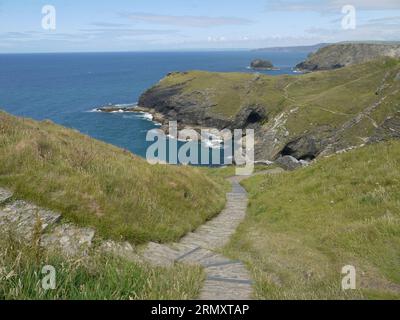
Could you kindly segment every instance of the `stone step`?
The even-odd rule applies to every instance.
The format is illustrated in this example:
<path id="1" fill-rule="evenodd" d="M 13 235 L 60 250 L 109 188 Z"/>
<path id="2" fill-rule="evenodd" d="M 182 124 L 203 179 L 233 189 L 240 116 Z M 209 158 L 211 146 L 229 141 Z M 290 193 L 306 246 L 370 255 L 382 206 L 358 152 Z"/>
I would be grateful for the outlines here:
<path id="1" fill-rule="evenodd" d="M 134 246 L 132 245 L 128 242 L 118 242 L 111 240 L 106 240 L 108 241 L 103 241 L 98 248 L 99 251 L 104 253 L 111 254 L 118 257 L 132 262 L 141 263 L 143 262 L 143 259 L 139 256 L 135 250 Z"/>
<path id="2" fill-rule="evenodd" d="M 198 248 L 198 246 L 193 244 L 177 243 L 173 243 L 168 245 L 170 249 L 175 250 L 173 251 L 179 252 L 179 255 L 182 255 L 196 248 Z"/>
<path id="3" fill-rule="evenodd" d="M 4 203 L 10 199 L 12 198 L 13 194 L 12 192 L 6 189 L 0 188 L 0 205 Z"/>
<path id="4" fill-rule="evenodd" d="M 2 209 L 0 209 L 0 228 L 9 230 L 25 240 L 29 241 L 33 238 L 36 225 L 39 221 L 41 225 L 41 233 L 48 227 L 59 221 L 61 215 L 52 211 L 43 209 L 24 201 L 19 200 L 7 205 Z"/>
<path id="5" fill-rule="evenodd" d="M 218 234 L 207 234 L 207 236 L 203 236 L 200 234 L 192 234 L 182 240 L 182 243 L 191 244 L 202 247 L 208 249 L 216 249 L 224 246 L 229 240 L 232 233 L 228 231 L 224 231 L 226 232 L 221 232 Z"/>
<path id="6" fill-rule="evenodd" d="M 92 241 L 95 234 L 94 230 L 90 228 L 80 228 L 75 226 L 71 224 L 64 224 L 55 227 L 50 233 L 44 234 L 41 238 L 41 246 L 42 246 L 49 250 L 54 250 L 61 251 L 62 254 L 68 257 L 87 256 L 88 252 L 92 245 Z"/>
<path id="7" fill-rule="evenodd" d="M 206 249 L 198 247 L 177 259 L 176 262 L 192 265 L 200 265 L 206 268 L 214 266 L 222 266 L 229 263 L 233 262 L 222 255 Z"/>
<path id="8" fill-rule="evenodd" d="M 201 265 L 205 268 L 216 265 L 222 265 L 227 263 L 231 263 L 231 260 L 220 254 L 216 253 L 213 254 L 213 255 L 206 257 L 200 261 Z"/>
<path id="9" fill-rule="evenodd" d="M 145 261 L 158 266 L 171 266 L 175 263 L 179 263 L 199 266 L 203 266 L 207 277 L 203 288 L 201 292 L 200 299 L 245 300 L 251 298 L 252 290 L 252 286 L 249 273 L 243 263 L 229 259 L 218 253 L 214 252 L 214 250 L 221 248 L 227 244 L 235 230 L 245 217 L 248 201 L 246 190 L 233 180 L 232 187 L 232 192 L 227 194 L 227 201 L 225 209 L 217 216 L 200 227 L 196 230 L 185 235 L 179 242 L 166 245 L 155 243 L 149 243 L 141 252 L 140 256 Z M 127 253 L 122 250 L 124 256 L 134 253 L 130 248 Z"/>
<path id="10" fill-rule="evenodd" d="M 180 256 L 176 259 L 176 262 L 185 263 L 185 264 L 200 265 L 199 261 L 213 254 L 214 253 L 206 249 L 199 247 L 197 247 L 187 252 Z"/>
<path id="11" fill-rule="evenodd" d="M 252 297 L 252 286 L 247 283 L 233 282 L 226 280 L 222 280 L 218 279 L 208 278 L 205 282 L 200 294 L 199 300 L 250 300 Z"/>
<path id="12" fill-rule="evenodd" d="M 206 268 L 206 272 L 208 276 L 215 278 L 227 278 L 233 280 L 238 280 L 247 281 L 251 283 L 250 279 L 250 275 L 243 263 L 236 262 L 231 260 L 231 263 L 226 263 L 226 264 L 210 266 Z"/>
<path id="13" fill-rule="evenodd" d="M 180 256 L 180 252 L 171 248 L 171 247 L 152 242 L 150 242 L 142 252 L 142 256 L 145 261 L 154 265 L 161 266 L 169 266 L 173 265 L 176 259 Z"/>

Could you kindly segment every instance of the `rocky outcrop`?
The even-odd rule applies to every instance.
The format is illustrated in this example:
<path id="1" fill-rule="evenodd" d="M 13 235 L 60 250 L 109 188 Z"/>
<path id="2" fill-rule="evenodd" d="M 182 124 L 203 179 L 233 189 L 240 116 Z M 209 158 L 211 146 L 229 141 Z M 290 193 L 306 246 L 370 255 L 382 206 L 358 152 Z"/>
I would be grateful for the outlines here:
<path id="1" fill-rule="evenodd" d="M 3 189 L 0 188 L 0 204 L 7 202 L 12 197 L 12 193 L 10 191 Z"/>
<path id="2" fill-rule="evenodd" d="M 5 206 L 3 209 L 0 209 L 0 231 L 4 231 L 11 232 L 29 241 L 35 236 L 35 233 L 40 233 L 46 230 L 50 226 L 56 223 L 60 219 L 61 215 L 58 213 L 43 209 L 24 201 L 19 200 Z M 2 191 L 3 194 L 8 192 L 10 191 Z"/>
<path id="3" fill-rule="evenodd" d="M 270 70 L 274 68 L 274 66 L 271 61 L 259 59 L 256 59 L 251 62 L 251 67 L 252 69 L 265 70 Z"/>
<path id="4" fill-rule="evenodd" d="M 88 254 L 88 250 L 92 245 L 92 240 L 94 236 L 94 230 L 89 228 L 82 228 L 69 224 L 60 224 L 61 214 L 53 211 L 41 208 L 31 203 L 21 200 L 11 201 L 12 197 L 12 192 L 6 189 L 0 188 L 0 199 L 7 200 L 6 204 L 0 207 L 0 233 L 12 235 L 16 239 L 31 244 L 37 244 L 50 251 L 54 251 L 68 257 L 85 256 Z"/>
<path id="5" fill-rule="evenodd" d="M 286 170 L 287 170 L 291 171 L 299 168 L 302 167 L 302 163 L 298 160 L 295 158 L 291 156 L 284 156 L 277 159 L 276 159 L 275 163 L 279 165 Z"/>
<path id="6" fill-rule="evenodd" d="M 266 106 L 257 105 L 242 106 L 239 113 L 233 118 L 211 111 L 217 105 L 212 98 L 214 94 L 210 89 L 187 91 L 185 87 L 188 83 L 168 86 L 157 85 L 143 93 L 139 100 L 139 107 L 145 110 L 162 114 L 165 118 L 165 121 L 172 120 L 177 121 L 179 125 L 192 126 L 199 126 L 203 127 L 216 128 L 220 130 L 227 128 L 231 128 L 240 129 L 248 127 L 253 127 L 267 118 Z M 166 79 L 177 74 L 172 72 Z"/>
<path id="7" fill-rule="evenodd" d="M 397 114 L 391 117 L 386 118 L 384 122 L 377 128 L 373 136 L 369 138 L 369 142 L 371 143 L 384 141 L 392 139 L 400 139 L 400 110 Z"/>
<path id="8" fill-rule="evenodd" d="M 289 155 L 299 160 L 304 160 L 309 161 L 317 158 L 320 153 L 325 149 L 330 142 L 329 138 L 331 138 L 335 131 L 328 126 L 321 126 L 316 128 L 311 132 L 296 138 L 288 142 L 282 150 L 280 154 L 283 156 Z"/>
<path id="9" fill-rule="evenodd" d="M 320 49 L 315 53 L 310 55 L 307 60 L 297 65 L 296 68 L 300 70 L 307 71 L 329 70 L 336 69 L 351 65 L 363 63 L 382 57 L 389 57 L 400 58 L 400 44 L 357 43 L 343 43 L 341 44 L 335 44 L 324 47 Z"/>
<path id="10" fill-rule="evenodd" d="M 109 105 L 98 108 L 96 108 L 95 111 L 108 113 L 123 112 L 137 112 L 137 110 L 136 106 L 124 106 L 112 105 Z"/>
<path id="11" fill-rule="evenodd" d="M 250 128 L 257 129 L 263 123 L 268 120 L 267 108 L 261 105 L 255 105 L 253 106 L 243 107 L 236 116 L 235 118 L 228 127 L 232 129 L 245 128 Z"/>
<path id="12" fill-rule="evenodd" d="M 60 252 L 64 255 L 68 257 L 83 256 L 87 256 L 88 252 L 92 245 L 92 241 L 96 232 L 90 228 L 80 228 L 75 226 L 71 224 L 63 224 L 54 228 L 51 233 L 44 234 L 41 238 L 41 246 Z"/>

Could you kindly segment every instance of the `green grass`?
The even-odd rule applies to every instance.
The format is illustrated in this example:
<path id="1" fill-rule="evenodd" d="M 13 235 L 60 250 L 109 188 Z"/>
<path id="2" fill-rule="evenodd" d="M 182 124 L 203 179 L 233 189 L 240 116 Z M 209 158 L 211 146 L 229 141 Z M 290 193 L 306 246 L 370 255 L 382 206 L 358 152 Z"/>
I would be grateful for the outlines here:
<path id="1" fill-rule="evenodd" d="M 268 115 L 268 120 L 264 121 L 263 125 L 267 131 L 275 125 L 275 118 L 284 112 L 288 114 L 287 119 L 281 126 L 289 133 L 281 139 L 281 144 L 277 148 L 283 147 L 288 142 L 300 136 L 324 127 L 327 133 L 338 128 L 364 110 L 379 101 L 383 96 L 387 96 L 384 104 L 371 114 L 369 118 L 379 124 L 387 117 L 394 114 L 400 95 L 400 81 L 394 81 L 395 77 L 400 71 L 400 63 L 398 59 L 382 58 L 374 61 L 335 70 L 291 76 L 285 75 L 277 76 L 237 73 L 218 73 L 198 71 L 192 71 L 185 73 L 175 73 L 161 80 L 155 87 L 164 88 L 178 85 L 183 89 L 179 96 L 199 105 L 204 104 L 205 96 L 211 106 L 207 111 L 210 116 L 215 116 L 233 120 L 240 110 L 249 106 L 264 106 Z M 363 138 L 371 135 L 375 130 L 371 120 L 369 124 L 361 123 L 353 127 L 351 134 L 343 136 L 344 145 L 361 144 Z M 380 95 L 375 94 L 387 74 L 386 87 Z"/>
<path id="2" fill-rule="evenodd" d="M 90 138 L 72 130 L 58 126 L 48 121 L 41 122 L 13 117 L 0 111 L 0 186 L 13 189 L 16 198 L 34 202 L 40 206 L 62 212 L 62 217 L 79 225 L 94 227 L 99 235 L 105 238 L 125 239 L 135 243 L 150 241 L 168 242 L 176 240 L 222 210 L 225 203 L 225 185 L 220 178 L 207 175 L 205 171 L 195 168 L 164 165 L 150 165 L 144 160 L 124 150 Z"/>
<path id="3" fill-rule="evenodd" d="M 0 239 L 0 300 L 60 300 L 132 300 L 174 300 L 193 299 L 197 297 L 201 288 L 204 277 L 201 268 L 178 266 L 171 268 L 158 268 L 132 263 L 105 255 L 95 254 L 89 259 L 66 260 L 58 255 L 50 255 L 31 246 L 23 244 L 3 235 Z M 48 265 L 54 266 L 56 273 L 56 288 L 52 290 L 43 290 L 42 285 L 42 279 L 46 276 L 42 272 L 42 268 Z"/>
<path id="4" fill-rule="evenodd" d="M 236 175 L 236 170 L 238 167 L 231 165 L 233 166 L 229 166 L 218 168 L 204 168 L 206 167 L 200 168 L 205 171 L 205 173 L 211 176 L 219 178 L 224 178 L 224 179 L 232 177 Z M 260 172 L 280 167 L 276 164 L 272 164 L 267 166 L 265 165 L 255 165 L 254 168 L 254 173 Z M 229 184 L 227 184 L 227 189 L 229 186 Z"/>
<path id="5" fill-rule="evenodd" d="M 192 100 L 198 97 L 200 105 L 205 97 L 193 93 L 198 92 L 207 92 L 208 98 L 212 100 L 215 104 L 211 112 L 227 118 L 232 118 L 240 111 L 243 106 L 254 105 L 259 103 L 266 104 L 271 108 L 278 106 L 283 97 L 280 91 L 275 89 L 276 83 L 280 81 L 280 77 L 276 77 L 260 76 L 252 74 L 240 73 L 218 73 L 198 71 L 193 71 L 186 73 L 176 73 L 165 78 L 156 86 L 167 87 L 178 85 L 183 85 L 183 95 L 188 95 Z"/>
<path id="6" fill-rule="evenodd" d="M 245 188 L 249 191 L 250 199 L 247 218 L 233 238 L 226 251 L 231 257 L 246 261 L 252 271 L 255 280 L 257 297 L 263 299 L 291 299 L 400 298 L 400 141 L 395 141 L 366 147 L 344 154 L 321 159 L 312 166 L 293 172 L 270 176 L 257 176 L 244 181 Z M 345 293 L 341 291 L 341 268 L 346 265 L 353 265 L 357 268 L 358 290 Z"/>

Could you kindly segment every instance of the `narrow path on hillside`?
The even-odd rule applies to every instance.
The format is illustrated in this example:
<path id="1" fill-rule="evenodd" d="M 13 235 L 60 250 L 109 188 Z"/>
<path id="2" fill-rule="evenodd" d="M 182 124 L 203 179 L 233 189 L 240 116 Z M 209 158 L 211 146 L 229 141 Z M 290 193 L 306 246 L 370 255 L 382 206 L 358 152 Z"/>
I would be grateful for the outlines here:
<path id="1" fill-rule="evenodd" d="M 66 256 L 73 257 L 87 257 L 92 249 L 113 254 L 130 261 L 139 262 L 144 261 L 157 266 L 169 267 L 176 263 L 201 266 L 205 269 L 206 279 L 199 298 L 203 300 L 247 300 L 252 298 L 253 289 L 250 274 L 245 265 L 240 261 L 230 259 L 219 252 L 230 240 L 236 229 L 245 217 L 248 201 L 247 192 L 239 183 L 248 176 L 228 178 L 233 188 L 227 195 L 226 207 L 219 215 L 202 225 L 195 231 L 189 233 L 176 243 L 170 244 L 149 243 L 140 253 L 128 242 L 120 243 L 109 240 L 103 240 L 93 249 L 94 229 L 79 227 L 69 223 L 63 223 L 59 213 L 44 209 L 26 201 L 14 199 L 12 191 L 0 188 L 0 232 L 13 232 L 22 239 L 30 241 L 35 237 L 39 217 L 41 224 L 40 245 L 47 249 L 54 250 Z M 253 174 L 255 175 L 280 173 L 284 169 L 276 168 Z"/>
<path id="2" fill-rule="evenodd" d="M 240 181 L 249 177 L 237 177 L 228 178 L 232 185 L 232 190 L 227 195 L 227 201 L 225 209 L 217 216 L 200 227 L 194 232 L 189 233 L 185 236 L 177 243 L 167 245 L 163 244 L 151 243 L 146 246 L 142 253 L 143 259 L 151 264 L 163 266 L 169 266 L 175 263 L 182 263 L 190 265 L 203 266 L 206 274 L 206 279 L 199 298 L 202 300 L 247 300 L 252 298 L 253 289 L 250 274 L 246 267 L 241 261 L 228 259 L 217 251 L 224 247 L 229 241 L 238 226 L 245 218 L 248 200 L 247 191 L 240 185 Z M 272 169 L 265 171 L 256 173 L 255 175 L 264 174 L 274 174 L 282 172 L 282 169 Z"/>

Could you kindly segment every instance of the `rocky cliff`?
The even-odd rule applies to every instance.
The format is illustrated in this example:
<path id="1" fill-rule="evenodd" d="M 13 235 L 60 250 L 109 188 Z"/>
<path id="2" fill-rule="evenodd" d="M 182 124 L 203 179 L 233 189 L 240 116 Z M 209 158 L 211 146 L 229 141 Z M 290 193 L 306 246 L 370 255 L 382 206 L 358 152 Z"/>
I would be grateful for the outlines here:
<path id="1" fill-rule="evenodd" d="M 398 59 L 382 58 L 377 60 L 332 71 L 313 73 L 295 76 L 275 76 L 234 73 L 215 73 L 195 71 L 182 73 L 172 73 L 142 95 L 138 104 L 143 108 L 163 114 L 167 120 L 177 120 L 181 126 L 191 126 L 214 127 L 219 129 L 230 128 L 254 128 L 256 135 L 256 161 L 274 160 L 280 156 L 292 156 L 300 160 L 308 160 L 372 142 L 399 137 L 398 113 L 400 109 L 400 64 Z"/>
<path id="2" fill-rule="evenodd" d="M 139 106 L 154 112 L 163 114 L 167 120 L 176 120 L 179 124 L 191 126 L 197 126 L 217 128 L 221 129 L 234 127 L 243 128 L 262 121 L 267 117 L 265 107 L 256 103 L 241 101 L 240 95 L 243 88 L 235 92 L 235 86 L 245 86 L 250 90 L 251 84 L 256 80 L 253 75 L 221 73 L 212 73 L 197 71 L 178 73 L 171 73 L 158 84 L 146 91 L 139 99 Z"/>
<path id="3" fill-rule="evenodd" d="M 400 57 L 400 44 L 370 43 L 343 43 L 339 44 L 335 44 L 323 47 L 313 54 L 311 54 L 307 60 L 297 65 L 296 68 L 300 70 L 310 71 L 327 70 L 335 69 L 356 64 L 363 63 L 382 57 L 392 57 L 396 58 Z"/>

